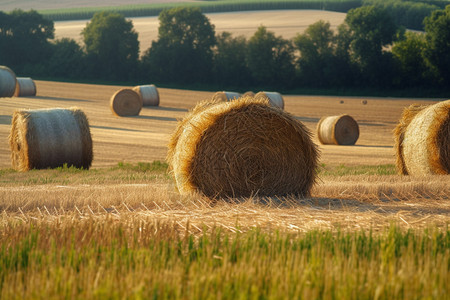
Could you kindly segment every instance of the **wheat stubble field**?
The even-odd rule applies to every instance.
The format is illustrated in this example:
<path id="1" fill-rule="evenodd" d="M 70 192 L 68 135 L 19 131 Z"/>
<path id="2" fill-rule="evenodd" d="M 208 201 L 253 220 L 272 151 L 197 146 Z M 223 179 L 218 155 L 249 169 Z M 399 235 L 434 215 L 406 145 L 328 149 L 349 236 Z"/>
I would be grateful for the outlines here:
<path id="1" fill-rule="evenodd" d="M 362 175 L 347 175 L 341 176 L 322 174 L 309 200 L 289 199 L 289 208 L 271 210 L 257 204 L 251 204 L 252 218 L 247 218 L 250 203 L 233 206 L 236 214 L 229 214 L 229 204 L 197 209 L 195 200 L 187 200 L 177 194 L 172 179 L 161 172 L 153 176 L 144 173 L 107 175 L 108 171 L 119 163 L 130 164 L 165 160 L 168 140 L 177 123 L 197 101 L 209 99 L 214 92 L 192 91 L 160 88 L 160 106 L 153 108 L 144 107 L 138 117 L 118 117 L 113 115 L 109 107 L 109 97 L 121 87 L 113 86 L 37 81 L 37 97 L 3 98 L 0 119 L 0 168 L 5 169 L 10 168 L 10 150 L 7 142 L 13 110 L 23 108 L 30 109 L 78 106 L 85 112 L 89 120 L 93 139 L 94 159 L 91 171 L 63 175 L 63 179 L 59 180 L 58 175 L 49 171 L 31 171 L 32 181 L 26 173 L 7 173 L 2 175 L 0 194 L 3 200 L 1 209 L 14 214 L 24 210 L 37 212 L 42 211 L 42 206 L 51 207 L 51 213 L 60 214 L 60 208 L 78 213 L 89 212 L 95 207 L 99 213 L 105 212 L 104 207 L 129 210 L 147 211 L 159 218 L 173 218 L 182 223 L 188 221 L 199 226 L 204 223 L 233 224 L 239 219 L 247 226 L 282 222 L 284 228 L 305 230 L 310 227 L 333 228 L 341 226 L 353 228 L 366 227 L 383 227 L 396 220 L 406 227 L 434 225 L 445 226 L 450 221 L 449 176 L 420 177 L 389 175 L 371 175 L 361 170 Z M 404 99 L 285 95 L 285 110 L 294 115 L 314 133 L 313 140 L 319 145 L 315 132 L 316 124 L 322 116 L 347 113 L 354 117 L 360 125 L 360 137 L 355 146 L 320 145 L 322 168 L 353 168 L 385 166 L 394 164 L 393 137 L 392 132 L 404 107 L 412 103 L 429 104 L 436 101 L 428 99 Z M 161 209 L 165 214 L 155 214 L 154 209 Z M 361 103 L 362 99 L 368 100 L 366 106 Z M 100 172 L 103 176 L 96 176 L 94 172 Z M 166 204 L 158 206 L 161 201 Z"/>

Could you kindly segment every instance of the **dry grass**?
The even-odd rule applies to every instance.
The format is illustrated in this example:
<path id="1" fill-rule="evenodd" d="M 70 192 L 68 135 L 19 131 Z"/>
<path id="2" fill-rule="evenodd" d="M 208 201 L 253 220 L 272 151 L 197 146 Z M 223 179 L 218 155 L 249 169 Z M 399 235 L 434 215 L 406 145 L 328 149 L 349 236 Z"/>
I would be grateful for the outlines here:
<path id="1" fill-rule="evenodd" d="M 211 228 L 218 226 L 230 231 L 245 231 L 255 227 L 266 230 L 280 229 L 284 231 L 303 232 L 315 229 L 337 230 L 344 229 L 353 231 L 363 229 L 377 231 L 381 231 L 394 222 L 404 228 L 426 228 L 431 226 L 443 229 L 450 224 L 450 187 L 447 176 L 406 177 L 393 175 L 324 176 L 313 189 L 311 197 L 304 199 L 292 197 L 262 197 L 238 198 L 214 202 L 199 195 L 182 196 L 176 191 L 174 182 L 161 172 L 132 172 L 128 170 L 90 171 L 75 171 L 75 173 L 54 170 L 27 172 L 28 177 L 40 175 L 44 180 L 34 180 L 24 187 L 17 179 L 0 187 L 0 212 L 3 220 L 17 220 L 23 222 L 39 221 L 52 223 L 67 219 L 87 219 L 92 218 L 100 220 L 111 218 L 121 222 L 144 220 L 148 222 L 171 221 L 183 228 L 189 223 L 191 233 L 196 234 L 201 232 L 202 228 Z M 24 182 L 24 174 L 12 173 L 4 177 L 19 178 Z M 55 180 L 62 176 L 61 182 Z"/>

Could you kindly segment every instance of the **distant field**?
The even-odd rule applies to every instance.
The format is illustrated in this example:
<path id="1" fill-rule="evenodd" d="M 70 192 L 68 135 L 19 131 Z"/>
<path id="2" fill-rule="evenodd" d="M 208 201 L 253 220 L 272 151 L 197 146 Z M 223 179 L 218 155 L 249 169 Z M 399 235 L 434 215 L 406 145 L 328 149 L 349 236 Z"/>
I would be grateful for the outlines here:
<path id="1" fill-rule="evenodd" d="M 17 8 L 18 9 L 28 10 L 31 9 L 39 10 L 56 9 L 64 9 L 86 7 L 93 7 L 116 6 L 123 5 L 146 4 L 166 3 L 181 2 L 194 2 L 196 1 L 182 0 L 92 0 L 94 1 L 86 0 L 80 0 L 76 1 L 70 0 L 61 0 L 57 1 L 51 0 L 16 0 L 12 1 L 0 1 L 0 10 L 6 11 L 10 11 Z"/>
<path id="2" fill-rule="evenodd" d="M 215 27 L 216 34 L 225 31 L 231 32 L 234 36 L 241 35 L 248 37 L 252 36 L 260 25 L 264 25 L 271 31 L 275 32 L 275 34 L 280 35 L 287 39 L 294 37 L 297 33 L 301 33 L 310 25 L 320 20 L 329 21 L 333 30 L 344 21 L 346 14 L 344 13 L 316 10 L 277 10 L 275 11 L 257 11 L 217 13 L 206 14 L 210 21 Z M 157 39 L 159 22 L 157 17 L 140 17 L 130 19 L 139 35 L 139 39 L 142 52 L 150 47 L 151 41 Z M 88 22 L 86 19 L 81 21 L 61 21 L 55 22 L 55 38 L 61 38 L 66 37 L 74 39 L 82 44 L 81 32 Z"/>

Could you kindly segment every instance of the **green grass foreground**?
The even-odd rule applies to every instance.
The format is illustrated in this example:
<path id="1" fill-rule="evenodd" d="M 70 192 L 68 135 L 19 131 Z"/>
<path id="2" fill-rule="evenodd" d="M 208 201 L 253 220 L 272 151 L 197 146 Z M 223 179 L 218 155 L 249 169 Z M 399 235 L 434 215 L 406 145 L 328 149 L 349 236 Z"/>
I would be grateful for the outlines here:
<path id="1" fill-rule="evenodd" d="M 393 225 L 380 235 L 369 232 L 333 232 L 316 230 L 300 234 L 285 233 L 276 231 L 264 232 L 257 229 L 242 233 L 233 233 L 217 228 L 195 235 L 186 233 L 174 224 L 134 221 L 120 222 L 111 220 L 69 220 L 52 223 L 38 222 L 29 224 L 11 221 L 1 223 L 0 248 L 0 299 L 7 299 L 365 299 L 445 299 L 450 293 L 449 279 L 450 259 L 450 230 L 402 231 Z"/>
<path id="2" fill-rule="evenodd" d="M 157 16 L 164 9 L 168 9 L 176 7 L 200 7 L 203 13 L 212 13 L 257 10 L 292 9 L 317 9 L 344 12 L 362 5 L 362 0 L 267 0 L 222 0 L 220 1 L 202 1 L 182 2 L 162 3 L 134 4 L 117 6 L 72 8 L 47 10 L 39 10 L 39 13 L 54 21 L 90 19 L 95 13 L 103 11 L 111 11 L 120 13 L 126 17 Z"/>
<path id="3" fill-rule="evenodd" d="M 134 163 L 124 162 L 120 162 L 115 166 L 108 168 L 93 168 L 89 170 L 79 169 L 65 166 L 54 169 L 38 170 L 33 170 L 26 172 L 19 172 L 12 169 L 0 169 L 0 185 L 29 185 L 56 184 L 60 185 L 77 184 L 101 184 L 130 182 L 135 183 L 146 183 L 161 180 L 172 180 L 168 172 L 168 163 L 159 161 L 152 162 L 140 162 Z M 320 164 L 317 171 L 319 177 L 330 176 L 359 175 L 393 175 L 397 173 L 394 164 L 380 165 L 358 165 L 360 166 L 332 165 Z"/>

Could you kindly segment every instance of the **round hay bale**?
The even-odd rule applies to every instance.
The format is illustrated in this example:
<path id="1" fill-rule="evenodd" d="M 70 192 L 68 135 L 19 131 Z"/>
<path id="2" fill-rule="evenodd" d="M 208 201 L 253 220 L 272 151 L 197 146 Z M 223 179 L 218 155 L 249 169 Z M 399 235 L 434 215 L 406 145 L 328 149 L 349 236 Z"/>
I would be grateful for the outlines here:
<path id="1" fill-rule="evenodd" d="M 12 167 L 17 170 L 22 171 L 59 167 L 65 164 L 79 168 L 89 169 L 93 158 L 93 152 L 92 141 L 88 121 L 85 114 L 79 108 L 70 108 L 68 109 L 57 108 L 53 109 L 23 110 L 18 110 L 13 113 L 11 130 L 9 140 L 11 151 Z"/>
<path id="2" fill-rule="evenodd" d="M 359 137 L 359 128 L 358 124 L 351 116 L 347 115 L 341 115 L 337 116 L 330 116 L 321 118 L 317 126 L 317 133 L 319 141 L 323 144 L 350 145 L 354 145 Z"/>
<path id="3" fill-rule="evenodd" d="M 12 70 L 5 66 L 0 66 L 0 97 L 10 97 L 14 96 L 15 91 L 16 87 L 16 76 L 14 72 Z"/>
<path id="4" fill-rule="evenodd" d="M 405 109 L 399 122 L 394 132 L 395 138 L 396 164 L 398 173 L 406 175 L 450 174 L 450 99 L 436 104 L 427 106 L 413 105 Z"/>
<path id="5" fill-rule="evenodd" d="M 245 97 L 247 96 L 250 97 L 255 97 L 255 93 L 252 91 L 248 91 L 246 92 L 241 96 Z"/>
<path id="6" fill-rule="evenodd" d="M 310 133 L 304 125 L 289 114 L 279 109 L 271 107 L 267 100 L 246 97 L 230 102 L 203 102 L 198 105 L 180 122 L 170 140 L 167 160 L 181 195 L 198 192 L 210 198 L 262 196 L 281 196 L 285 195 L 308 196 L 316 178 L 318 151 L 316 145 L 312 142 Z"/>
<path id="7" fill-rule="evenodd" d="M 141 110 L 143 105 L 142 99 L 136 92 L 131 89 L 123 88 L 114 93 L 110 101 L 110 106 L 113 113 L 118 116 L 137 116 Z"/>
<path id="8" fill-rule="evenodd" d="M 152 85 L 147 85 L 137 86 L 132 89 L 139 95 L 142 100 L 143 106 L 159 106 L 160 100 L 159 94 L 157 89 L 155 85 L 151 84 Z"/>
<path id="9" fill-rule="evenodd" d="M 222 102 L 231 101 L 240 98 L 241 96 L 239 93 L 235 92 L 219 91 L 214 94 L 212 98 L 214 102 L 215 101 L 224 101 Z"/>
<path id="10" fill-rule="evenodd" d="M 14 95 L 15 97 L 19 97 L 36 96 L 37 90 L 35 83 L 32 78 L 20 77 L 18 77 Z"/>
<path id="11" fill-rule="evenodd" d="M 284 102 L 283 98 L 280 93 L 276 92 L 272 92 L 260 91 L 262 92 L 258 92 L 255 96 L 255 98 L 261 98 L 259 97 L 266 98 L 267 98 L 269 102 L 272 106 L 284 109 Z"/>

